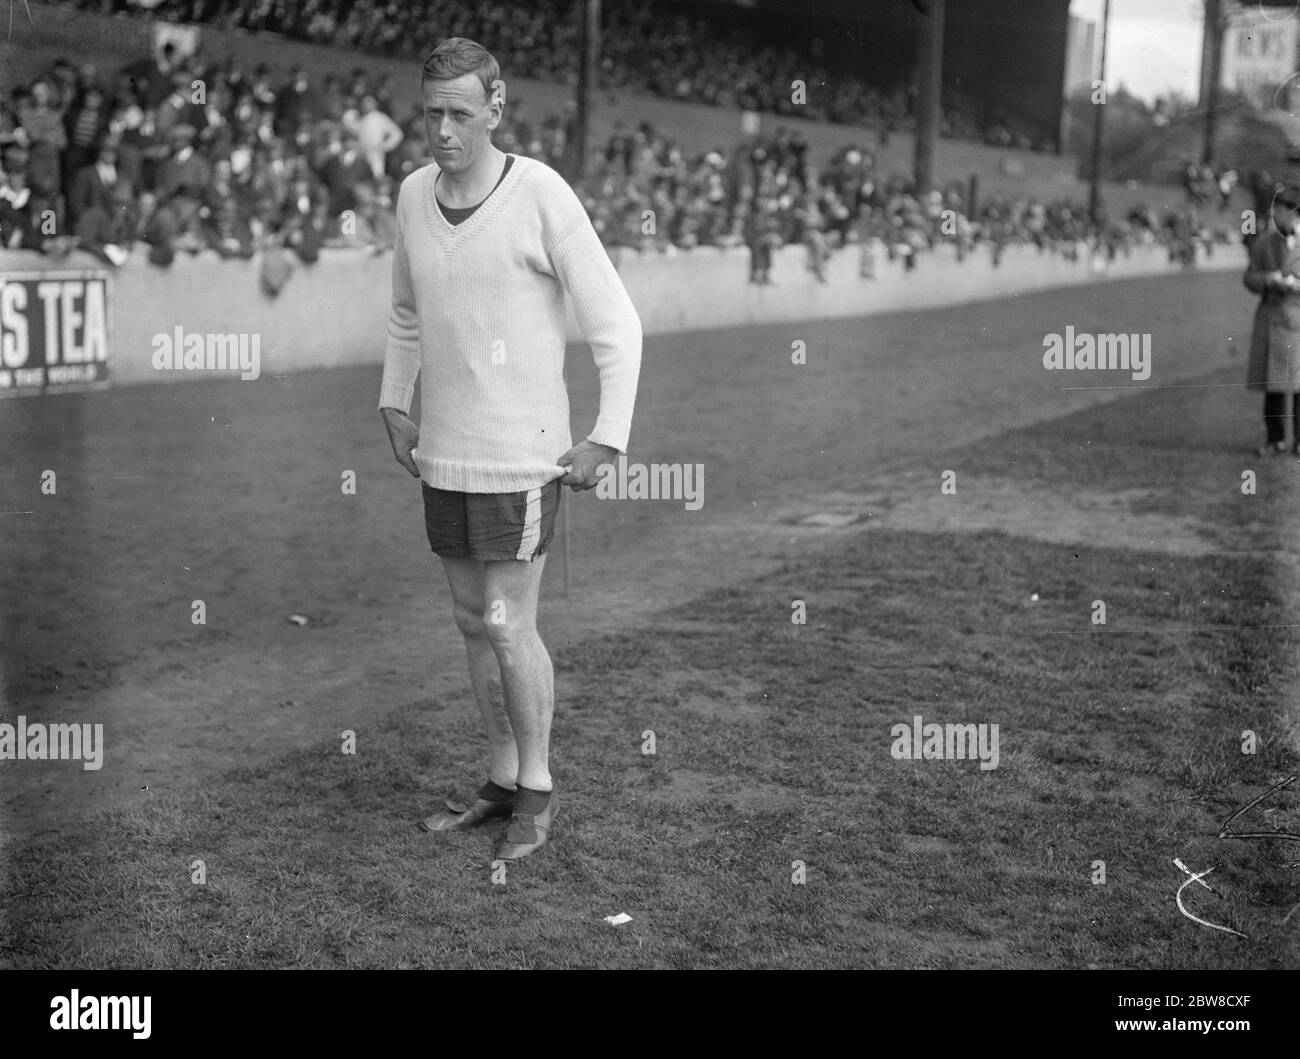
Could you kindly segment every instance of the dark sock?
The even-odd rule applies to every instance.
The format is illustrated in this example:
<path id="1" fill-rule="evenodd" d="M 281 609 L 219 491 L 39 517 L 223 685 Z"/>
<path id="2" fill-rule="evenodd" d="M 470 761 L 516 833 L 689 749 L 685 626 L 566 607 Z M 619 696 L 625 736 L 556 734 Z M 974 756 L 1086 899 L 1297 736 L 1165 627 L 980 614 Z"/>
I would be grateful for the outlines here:
<path id="1" fill-rule="evenodd" d="M 1264 403 L 1264 416 L 1266 427 L 1268 444 L 1273 445 L 1281 444 L 1285 437 L 1285 423 L 1287 416 L 1287 395 L 1282 393 L 1266 392 Z"/>
<path id="2" fill-rule="evenodd" d="M 477 791 L 477 796 L 482 799 L 495 802 L 507 802 L 515 799 L 515 791 L 502 787 L 490 779 Z"/>
<path id="3" fill-rule="evenodd" d="M 539 791 L 527 788 L 520 785 L 517 789 L 514 808 L 516 812 L 538 815 L 546 810 L 551 796 L 551 791 Z"/>

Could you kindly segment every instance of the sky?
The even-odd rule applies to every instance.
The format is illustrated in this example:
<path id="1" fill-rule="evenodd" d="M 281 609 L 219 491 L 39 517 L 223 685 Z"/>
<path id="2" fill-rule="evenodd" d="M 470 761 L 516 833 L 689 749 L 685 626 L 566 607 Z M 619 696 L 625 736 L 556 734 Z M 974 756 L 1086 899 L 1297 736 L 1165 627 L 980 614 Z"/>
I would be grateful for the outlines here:
<path id="1" fill-rule="evenodd" d="M 1202 44 L 1203 0 L 1111 0 L 1111 9 L 1106 81 L 1113 86 L 1123 83 L 1132 93 L 1149 102 L 1156 96 L 1175 90 L 1192 99 L 1197 97 Z M 1100 26 L 1103 0 L 1071 0 L 1071 13 L 1093 20 Z M 1300 0 L 1293 5 L 1268 6 L 1264 13 L 1271 19 L 1300 18 Z"/>

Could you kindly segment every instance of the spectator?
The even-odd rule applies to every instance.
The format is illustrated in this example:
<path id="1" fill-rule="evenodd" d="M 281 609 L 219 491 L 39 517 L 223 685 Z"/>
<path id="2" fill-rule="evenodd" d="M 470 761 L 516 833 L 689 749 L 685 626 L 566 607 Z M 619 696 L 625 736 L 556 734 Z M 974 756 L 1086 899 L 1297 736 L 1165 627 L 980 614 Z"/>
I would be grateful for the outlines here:
<path id="1" fill-rule="evenodd" d="M 211 182 L 201 192 L 199 214 L 206 244 L 223 257 L 236 257 L 249 258 L 254 255 L 256 242 L 250 219 L 249 188 L 235 181 L 229 159 L 218 159 L 213 165 Z"/>
<path id="2" fill-rule="evenodd" d="M 356 205 L 354 190 L 356 185 L 372 176 L 370 168 L 362 155 L 359 143 L 354 135 L 349 134 L 344 137 L 342 151 L 326 163 L 323 173 L 323 180 L 329 196 L 329 210 L 336 217 L 346 210 L 354 209 Z"/>
<path id="3" fill-rule="evenodd" d="M 825 270 L 829 252 L 826 236 L 822 229 L 823 224 L 821 211 L 815 193 L 809 191 L 796 214 L 802 231 L 802 241 L 807 250 L 807 266 L 819 282 L 823 283 L 827 282 Z"/>
<path id="4" fill-rule="evenodd" d="M 194 147 L 196 131 L 192 125 L 182 124 L 173 127 L 168 138 L 170 153 L 158 168 L 155 185 L 162 199 L 168 199 L 180 190 L 187 190 L 191 196 L 200 194 L 207 185 L 211 175 L 210 163 Z"/>
<path id="5" fill-rule="evenodd" d="M 356 187 L 357 208 L 354 215 L 341 225 L 339 236 L 332 241 L 334 245 L 366 247 L 372 253 L 379 253 L 393 248 L 396 229 L 391 207 L 391 197 L 386 180 L 378 185 L 371 181 L 363 181 Z"/>
<path id="6" fill-rule="evenodd" d="M 25 93 L 20 89 L 15 89 L 12 103 L 0 97 L 0 151 L 10 144 L 16 144 L 25 148 L 29 142 L 26 132 L 22 127 L 18 115 L 17 110 Z"/>
<path id="7" fill-rule="evenodd" d="M 156 109 L 155 125 L 158 136 L 165 141 L 175 127 L 188 126 L 197 131 L 198 126 L 205 121 L 202 107 L 191 102 L 191 77 L 184 69 L 178 69 L 171 76 L 172 89 Z"/>
<path id="8" fill-rule="evenodd" d="M 65 132 L 67 143 L 63 156 L 62 171 L 69 184 L 64 193 L 70 193 L 70 183 L 83 168 L 94 161 L 95 146 L 105 134 L 110 116 L 105 105 L 103 92 L 93 84 L 87 86 L 77 101 L 67 112 L 65 120 Z"/>
<path id="9" fill-rule="evenodd" d="M 1255 313 L 1247 372 L 1247 388 L 1264 392 L 1263 414 L 1266 428 L 1266 442 L 1255 453 L 1263 458 L 1286 452 L 1286 419 L 1294 419 L 1291 452 L 1300 457 L 1300 358 L 1296 356 L 1300 294 L 1300 253 L 1297 249 L 1297 230 L 1300 226 L 1300 185 L 1289 184 L 1278 191 L 1271 208 L 1271 224 L 1252 245 L 1243 280 L 1246 287 L 1260 297 Z M 1288 416 L 1288 405 L 1294 414 Z"/>
<path id="10" fill-rule="evenodd" d="M 311 85 L 305 68 L 295 64 L 290 81 L 278 94 L 274 104 L 275 128 L 280 135 L 289 135 L 303 125 L 315 122 L 323 115 L 320 96 Z"/>
<path id="11" fill-rule="evenodd" d="M 105 202 L 96 202 L 81 212 L 74 229 L 79 247 L 116 267 L 122 265 L 129 257 L 128 249 L 133 241 L 130 193 L 130 188 L 115 186 L 112 196 Z"/>
<path id="12" fill-rule="evenodd" d="M 74 66 L 65 58 L 58 58 L 51 64 L 50 83 L 52 90 L 52 103 L 60 114 L 65 113 L 79 94 L 78 81 L 78 74 Z"/>
<path id="13" fill-rule="evenodd" d="M 1238 174 L 1234 168 L 1225 168 L 1218 177 L 1217 186 L 1220 200 L 1219 205 L 1220 211 L 1225 210 L 1229 207 L 1233 191 L 1238 182 Z"/>
<path id="14" fill-rule="evenodd" d="M 389 165 L 391 174 L 399 184 L 408 175 L 427 161 L 428 154 L 422 117 L 416 109 L 403 128 L 404 139 L 390 156 Z M 517 144 L 508 147 L 503 144 L 502 149 L 514 153 L 519 149 Z M 502 137 L 509 135 L 509 127 Z"/>
<path id="15" fill-rule="evenodd" d="M 74 231 L 83 214 L 94 208 L 98 208 L 106 214 L 112 214 L 113 194 L 118 180 L 116 145 L 110 141 L 105 141 L 99 145 L 89 148 L 91 163 L 82 167 L 73 178 L 68 198 L 68 213 L 70 225 Z"/>
<path id="16" fill-rule="evenodd" d="M 42 240 L 37 217 L 32 210 L 32 194 L 27 182 L 28 153 L 22 148 L 12 145 L 5 151 L 3 179 L 0 183 L 0 249 L 19 249 L 42 250 Z"/>
<path id="17" fill-rule="evenodd" d="M 122 74 L 129 82 L 135 99 L 144 107 L 158 107 L 173 89 L 172 75 L 176 64 L 176 54 L 174 44 L 166 43 L 156 56 L 149 56 L 127 66 L 123 69 Z"/>
<path id="18" fill-rule="evenodd" d="M 116 143 L 118 150 L 117 168 L 120 178 L 134 188 L 143 187 L 148 150 L 153 146 L 153 138 L 145 134 L 145 114 L 142 108 L 132 99 L 112 105 L 107 127 L 106 135 Z"/>
<path id="19" fill-rule="evenodd" d="M 779 234 L 780 223 L 777 214 L 777 202 L 769 200 L 761 204 L 755 203 L 745 230 L 745 241 L 750 251 L 750 283 L 765 285 L 771 284 L 770 273 L 773 250 L 781 245 L 782 240 Z"/>
<path id="20" fill-rule="evenodd" d="M 54 207 L 61 190 L 61 155 L 68 142 L 63 124 L 63 114 L 56 101 L 57 95 L 54 83 L 43 76 L 32 83 L 29 98 L 19 105 L 18 117 L 27 139 L 29 152 L 27 176 L 31 192 L 41 208 Z"/>
<path id="21" fill-rule="evenodd" d="M 303 174 L 294 180 L 293 187 L 273 240 L 276 245 L 286 246 L 293 250 L 302 261 L 309 264 L 317 260 L 326 235 L 326 214 L 328 202 L 311 179 Z"/>
<path id="22" fill-rule="evenodd" d="M 354 133 L 363 156 L 372 176 L 377 182 L 385 175 L 387 155 L 400 145 L 404 137 L 403 131 L 391 117 L 379 109 L 375 94 L 367 93 L 361 98 L 361 113 L 351 124 L 351 129 Z"/>

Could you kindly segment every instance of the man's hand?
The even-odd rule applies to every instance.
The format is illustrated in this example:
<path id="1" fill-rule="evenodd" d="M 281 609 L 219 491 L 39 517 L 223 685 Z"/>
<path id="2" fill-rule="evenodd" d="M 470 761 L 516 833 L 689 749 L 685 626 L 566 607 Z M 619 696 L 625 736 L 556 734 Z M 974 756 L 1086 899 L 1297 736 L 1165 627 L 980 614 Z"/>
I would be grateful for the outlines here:
<path id="1" fill-rule="evenodd" d="M 560 480 L 562 484 L 567 484 L 575 491 L 582 491 L 594 488 L 604 476 L 598 473 L 598 468 L 603 464 L 613 464 L 618 454 L 618 449 L 584 440 L 569 450 L 556 461 L 558 465 L 564 467 L 567 472 Z"/>
<path id="2" fill-rule="evenodd" d="M 399 410 L 391 407 L 384 407 L 381 411 L 395 457 L 400 464 L 413 476 L 419 478 L 420 472 L 411 455 L 418 442 L 419 430 L 415 423 Z"/>

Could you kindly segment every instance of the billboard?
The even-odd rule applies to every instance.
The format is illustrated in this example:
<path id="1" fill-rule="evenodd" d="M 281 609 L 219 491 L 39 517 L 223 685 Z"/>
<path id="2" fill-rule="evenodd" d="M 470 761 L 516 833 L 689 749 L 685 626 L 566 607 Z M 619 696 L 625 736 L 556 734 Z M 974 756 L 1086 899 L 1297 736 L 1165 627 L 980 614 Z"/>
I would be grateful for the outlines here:
<path id="1" fill-rule="evenodd" d="M 106 270 L 54 270 L 33 272 L 0 273 L 0 397 L 36 395 L 107 386 L 110 341 L 111 277 Z"/>
<path id="2" fill-rule="evenodd" d="M 1269 12 L 1262 6 L 1234 11 L 1224 34 L 1221 74 L 1221 87 L 1243 94 L 1253 105 L 1265 107 L 1284 105 L 1278 89 L 1289 81 L 1297 71 L 1298 23 L 1289 11 Z"/>

